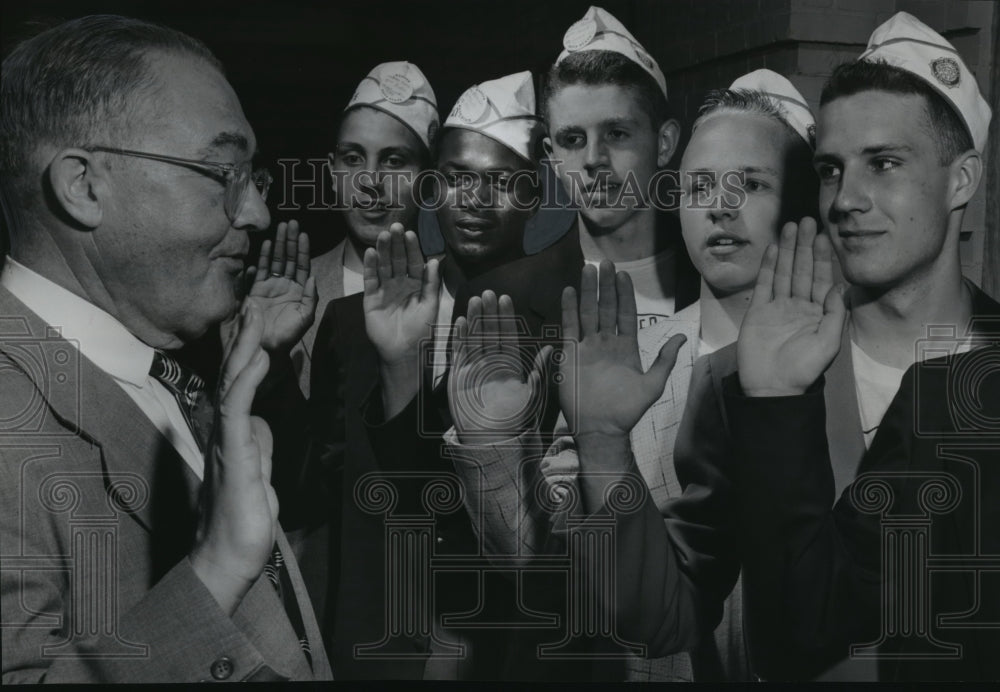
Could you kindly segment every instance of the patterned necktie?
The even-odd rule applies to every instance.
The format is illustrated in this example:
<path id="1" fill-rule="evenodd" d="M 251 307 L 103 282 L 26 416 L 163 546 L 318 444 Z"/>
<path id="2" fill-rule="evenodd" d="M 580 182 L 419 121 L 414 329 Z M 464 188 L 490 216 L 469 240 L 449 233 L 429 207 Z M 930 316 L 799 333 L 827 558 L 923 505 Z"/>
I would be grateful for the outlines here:
<path id="1" fill-rule="evenodd" d="M 207 449 L 212 428 L 214 414 L 210 399 L 207 394 L 204 380 L 194 372 L 186 368 L 162 351 L 155 350 L 150 374 L 168 389 L 174 397 L 202 453 Z M 312 662 L 309 642 L 289 574 L 279 547 L 276 543 L 264 571 L 283 604 L 289 620 L 298 638 L 300 646 L 311 668 Z"/>

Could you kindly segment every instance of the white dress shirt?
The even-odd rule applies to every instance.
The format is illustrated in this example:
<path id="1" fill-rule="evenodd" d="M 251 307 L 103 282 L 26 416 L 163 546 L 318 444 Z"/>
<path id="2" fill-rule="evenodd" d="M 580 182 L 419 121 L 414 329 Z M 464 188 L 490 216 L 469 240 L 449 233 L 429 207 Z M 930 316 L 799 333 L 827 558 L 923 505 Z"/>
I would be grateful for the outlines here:
<path id="1" fill-rule="evenodd" d="M 203 477 L 204 463 L 203 456 L 173 394 L 149 373 L 155 350 L 138 339 L 111 315 L 7 256 L 5 261 L 0 284 L 51 326 L 59 329 L 63 338 L 79 349 L 81 355 L 112 377 L 161 433 L 166 437 L 199 478 Z"/>

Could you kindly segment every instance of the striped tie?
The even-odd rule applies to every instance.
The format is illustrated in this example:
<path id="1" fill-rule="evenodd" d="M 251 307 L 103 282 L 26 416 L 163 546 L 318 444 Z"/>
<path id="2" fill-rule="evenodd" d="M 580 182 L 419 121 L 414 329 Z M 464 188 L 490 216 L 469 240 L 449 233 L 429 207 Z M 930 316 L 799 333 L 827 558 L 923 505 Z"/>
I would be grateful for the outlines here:
<path id="1" fill-rule="evenodd" d="M 213 422 L 213 408 L 206 392 L 205 382 L 200 376 L 184 367 L 162 351 L 155 350 L 150 374 L 165 386 L 174 397 L 200 449 L 204 453 L 208 446 Z M 298 638 L 300 646 L 311 668 L 312 662 L 309 642 L 289 574 L 279 547 L 275 545 L 264 570 L 283 604 L 289 620 Z"/>

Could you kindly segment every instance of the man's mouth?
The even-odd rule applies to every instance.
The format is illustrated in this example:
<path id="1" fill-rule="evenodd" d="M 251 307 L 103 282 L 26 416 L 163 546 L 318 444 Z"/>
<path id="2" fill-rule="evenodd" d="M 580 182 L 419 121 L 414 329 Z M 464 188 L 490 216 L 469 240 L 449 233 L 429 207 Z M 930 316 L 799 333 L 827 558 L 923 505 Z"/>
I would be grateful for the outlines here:
<path id="1" fill-rule="evenodd" d="M 456 220 L 455 224 L 456 228 L 468 234 L 477 235 L 490 230 L 494 227 L 494 223 L 486 219 L 467 217 Z"/>

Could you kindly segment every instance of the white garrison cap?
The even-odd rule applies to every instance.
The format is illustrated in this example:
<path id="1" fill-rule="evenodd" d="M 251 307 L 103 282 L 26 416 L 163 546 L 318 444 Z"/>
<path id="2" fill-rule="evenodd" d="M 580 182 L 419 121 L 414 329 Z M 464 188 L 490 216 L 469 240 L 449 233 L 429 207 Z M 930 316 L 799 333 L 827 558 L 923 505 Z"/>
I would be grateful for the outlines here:
<path id="1" fill-rule="evenodd" d="M 982 153 L 986 143 L 991 110 L 980 93 L 976 80 L 952 44 L 932 29 L 907 12 L 898 12 L 874 31 L 869 40 L 867 50 L 857 59 L 868 61 L 881 61 L 910 72 L 928 84 L 945 98 L 960 116 L 970 133 L 975 149 Z"/>
<path id="2" fill-rule="evenodd" d="M 784 121 L 812 147 L 814 147 L 815 119 L 805 99 L 787 78 L 771 70 L 759 69 L 740 77 L 731 84 L 730 89 L 734 91 L 755 91 L 763 93 L 778 105 Z"/>
<path id="3" fill-rule="evenodd" d="M 361 82 L 344 111 L 361 106 L 375 108 L 395 118 L 415 133 L 427 148 L 431 149 L 440 123 L 435 95 L 427 79 L 417 66 L 405 61 L 379 63 Z"/>
<path id="4" fill-rule="evenodd" d="M 476 131 L 498 141 L 529 161 L 536 161 L 536 144 L 544 134 L 542 122 L 537 115 L 534 87 L 531 72 L 525 71 L 475 85 L 461 95 L 444 124 L 445 128 L 455 127 Z"/>
<path id="5" fill-rule="evenodd" d="M 582 19 L 571 25 L 564 35 L 563 42 L 564 49 L 557 58 L 556 65 L 573 53 L 593 50 L 619 53 L 637 64 L 653 78 L 666 97 L 667 91 L 665 78 L 657 63 L 619 20 L 602 8 L 591 6 Z"/>

